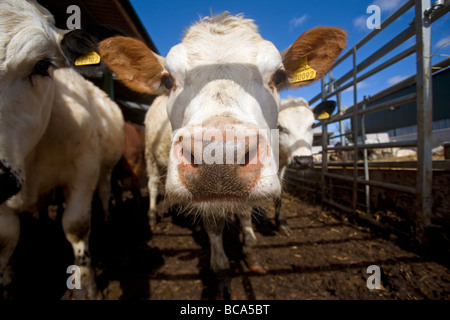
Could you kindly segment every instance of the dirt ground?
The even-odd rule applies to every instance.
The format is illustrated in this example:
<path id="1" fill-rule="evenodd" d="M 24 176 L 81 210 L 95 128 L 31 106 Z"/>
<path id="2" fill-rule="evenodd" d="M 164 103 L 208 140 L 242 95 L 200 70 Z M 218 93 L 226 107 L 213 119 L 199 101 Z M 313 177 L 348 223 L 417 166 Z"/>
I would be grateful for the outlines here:
<path id="1" fill-rule="evenodd" d="M 448 266 L 402 248 L 389 239 L 381 237 L 365 227 L 351 223 L 338 214 L 320 205 L 304 202 L 286 193 L 282 204 L 293 232 L 290 238 L 279 234 L 274 224 L 273 207 L 269 201 L 254 219 L 260 261 L 268 271 L 263 275 L 252 273 L 244 262 L 238 222 L 229 222 L 224 234 L 224 244 L 231 263 L 230 277 L 234 298 L 242 300 L 365 299 L 386 299 L 390 300 L 429 299 L 441 300 L 450 298 L 450 274 Z M 147 199 L 143 197 L 141 206 L 130 200 L 114 208 L 109 223 L 103 223 L 99 216 L 94 216 L 91 241 L 91 253 L 98 273 L 97 282 L 105 300 L 136 300 L 140 299 L 163 300 L 208 300 L 213 298 L 214 280 L 209 269 L 209 245 L 207 236 L 202 227 L 172 210 L 165 213 L 153 231 L 149 229 L 146 214 Z M 14 258 L 16 277 L 14 299 L 60 299 L 66 289 L 67 267 L 73 263 L 71 249 L 60 228 L 60 221 L 43 218 L 37 220 L 25 213 L 22 217 L 22 234 Z M 368 274 L 367 269 L 371 264 L 381 268 L 381 289 L 369 290 L 366 285 Z"/>

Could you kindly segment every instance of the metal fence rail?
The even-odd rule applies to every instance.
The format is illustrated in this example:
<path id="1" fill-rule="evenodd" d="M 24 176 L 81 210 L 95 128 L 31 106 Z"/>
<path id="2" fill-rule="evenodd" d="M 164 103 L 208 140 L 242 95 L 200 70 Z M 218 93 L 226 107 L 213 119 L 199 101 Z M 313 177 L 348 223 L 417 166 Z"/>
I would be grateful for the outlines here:
<path id="1" fill-rule="evenodd" d="M 450 10 L 450 0 L 438 7 L 432 6 L 430 0 L 410 0 L 381 23 L 381 29 L 375 29 L 339 58 L 322 79 L 321 92 L 309 101 L 310 106 L 320 99 L 325 100 L 336 96 L 339 111 L 338 115 L 315 124 L 315 127 L 322 127 L 322 161 L 320 167 L 320 178 L 311 184 L 304 178 L 295 177 L 295 173 L 289 170 L 285 171 L 293 180 L 292 184 L 302 184 L 306 190 L 315 191 L 320 190 L 321 201 L 349 213 L 357 214 L 363 212 L 362 217 L 376 224 L 381 224 L 369 214 L 371 214 L 370 192 L 372 187 L 384 188 L 414 195 L 417 200 L 417 207 L 414 236 L 418 242 L 424 244 L 427 240 L 425 231 L 430 222 L 432 203 L 431 191 L 432 183 L 432 169 L 433 165 L 431 156 L 432 116 L 432 77 L 431 54 L 431 24 Z M 417 112 L 417 140 L 372 144 L 365 144 L 365 116 L 369 114 L 404 104 L 416 100 Z M 379 148 L 395 148 L 417 148 L 416 179 L 414 186 L 371 179 L 368 160 L 368 150 Z M 416 53 L 416 75 L 363 100 L 358 102 L 357 83 Z M 357 64 L 357 52 L 382 30 L 404 14 L 412 7 L 416 7 L 414 22 L 368 57 Z M 328 153 L 341 151 L 354 151 L 353 161 L 345 163 L 346 168 L 351 167 L 351 175 L 329 172 Z M 331 180 L 344 182 L 351 185 L 351 196 L 345 201 L 338 199 L 329 191 L 335 187 Z M 415 35 L 416 43 L 370 70 L 366 70 L 377 61 L 402 44 Z M 342 146 L 328 147 L 328 125 L 338 122 L 341 134 L 333 137 L 341 137 Z M 377 103 L 380 99 L 416 82 L 416 92 L 404 95 L 401 97 Z M 353 86 L 353 106 L 342 112 L 340 93 Z M 353 67 L 338 79 L 333 79 L 333 70 L 348 58 L 352 59 Z M 342 127 L 342 120 L 352 119 L 353 145 L 345 145 L 344 133 Z M 358 142 L 359 130 L 363 143 Z M 362 158 L 357 157 L 360 150 L 363 154 Z"/>

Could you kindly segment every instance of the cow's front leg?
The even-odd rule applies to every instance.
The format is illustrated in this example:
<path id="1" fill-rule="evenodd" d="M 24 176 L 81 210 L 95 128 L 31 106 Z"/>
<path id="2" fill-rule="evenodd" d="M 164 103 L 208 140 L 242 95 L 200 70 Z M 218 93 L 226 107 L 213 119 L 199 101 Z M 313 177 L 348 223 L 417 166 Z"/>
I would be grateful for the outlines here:
<path id="1" fill-rule="evenodd" d="M 95 187 L 95 185 L 90 188 L 74 188 L 68 198 L 66 209 L 63 214 L 62 221 L 62 226 L 66 237 L 72 246 L 74 255 L 74 265 L 80 269 L 79 279 L 75 278 L 75 282 L 79 281 L 79 289 L 74 284 L 73 288 L 69 288 L 63 299 L 98 299 L 98 291 L 95 279 L 95 273 L 92 267 L 88 244 L 91 227 L 91 206 L 92 198 Z"/>
<path id="2" fill-rule="evenodd" d="M 262 274 L 268 273 L 267 272 L 264 267 L 259 263 L 260 258 L 257 252 L 257 241 L 252 224 L 251 210 L 239 216 L 243 237 L 243 248 L 244 258 L 246 263 L 250 270 L 257 273 Z"/>
<path id="3" fill-rule="evenodd" d="M 157 200 L 159 189 L 160 181 L 160 177 L 159 172 L 157 166 L 152 163 L 147 162 L 147 166 L 151 166 L 150 170 L 148 183 L 149 197 L 149 207 L 148 216 L 150 228 L 153 229 L 156 225 L 158 217 L 157 206 Z"/>
<path id="4" fill-rule="evenodd" d="M 230 300 L 232 296 L 230 270 L 229 260 L 225 253 L 223 243 L 223 232 L 225 224 L 225 218 L 221 217 L 209 217 L 211 216 L 203 218 L 204 227 L 208 235 L 210 244 L 210 267 L 214 274 L 215 278 L 215 290 L 214 299 L 221 299 Z"/>
<path id="5" fill-rule="evenodd" d="M 104 221 L 108 221 L 110 220 L 109 203 L 111 196 L 111 186 L 112 168 L 106 168 L 106 167 L 102 169 L 99 179 L 98 188 L 99 197 L 102 204 L 103 213 L 104 217 Z"/>
<path id="6" fill-rule="evenodd" d="M 282 204 L 282 195 L 279 195 L 281 196 L 274 199 L 275 215 L 275 221 L 280 233 L 286 236 L 291 236 L 292 232 L 287 223 L 286 217 L 284 212 L 281 208 Z"/>
<path id="7" fill-rule="evenodd" d="M 11 258 L 18 243 L 20 231 L 20 222 L 17 214 L 5 206 L 0 207 L 0 300 L 8 300 L 12 298 L 13 274 L 13 269 L 11 263 Z"/>

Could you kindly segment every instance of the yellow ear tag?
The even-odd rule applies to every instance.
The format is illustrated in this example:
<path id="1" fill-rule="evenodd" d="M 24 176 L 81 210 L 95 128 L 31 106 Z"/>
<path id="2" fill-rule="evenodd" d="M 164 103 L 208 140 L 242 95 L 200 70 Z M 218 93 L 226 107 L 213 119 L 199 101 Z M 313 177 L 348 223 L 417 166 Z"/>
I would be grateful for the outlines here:
<path id="1" fill-rule="evenodd" d="M 317 119 L 320 120 L 328 119 L 330 117 L 329 113 L 328 113 L 325 111 L 324 111 L 319 115 L 318 115 Z"/>
<path id="2" fill-rule="evenodd" d="M 291 83 L 295 83 L 302 82 L 315 79 L 316 75 L 316 70 L 315 70 L 307 64 L 307 57 L 304 57 L 300 62 L 299 66 L 297 69 L 293 74 L 292 78 Z"/>
<path id="3" fill-rule="evenodd" d="M 91 52 L 87 54 L 79 57 L 75 60 L 75 66 L 79 66 L 90 65 L 99 64 L 101 60 L 101 58 L 99 54 L 95 52 Z"/>

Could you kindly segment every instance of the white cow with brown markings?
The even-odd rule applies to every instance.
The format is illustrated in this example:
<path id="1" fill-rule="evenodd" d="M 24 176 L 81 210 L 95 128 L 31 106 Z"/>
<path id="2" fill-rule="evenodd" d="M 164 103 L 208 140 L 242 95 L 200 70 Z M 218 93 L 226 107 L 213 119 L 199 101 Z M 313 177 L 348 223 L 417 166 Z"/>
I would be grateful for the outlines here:
<path id="1" fill-rule="evenodd" d="M 202 216 L 211 243 L 211 269 L 217 273 L 229 269 L 229 262 L 222 245 L 222 232 L 226 222 L 232 214 L 249 215 L 249 208 L 260 200 L 280 196 L 281 185 L 278 173 L 278 147 L 277 123 L 280 106 L 280 90 L 290 86 L 293 79 L 297 81 L 294 86 L 306 85 L 322 77 L 345 46 L 346 34 L 341 29 L 329 27 L 315 28 L 304 33 L 286 50 L 282 53 L 270 42 L 262 38 L 252 20 L 226 13 L 217 16 L 205 18 L 188 28 L 181 43 L 172 48 L 165 59 L 152 52 L 140 41 L 125 37 L 115 37 L 102 41 L 99 46 L 100 53 L 106 63 L 128 87 L 134 90 L 152 94 L 168 94 L 167 110 L 173 133 L 167 171 L 166 196 L 172 201 L 186 206 L 191 212 Z M 308 74 L 302 74 L 306 67 Z"/>

